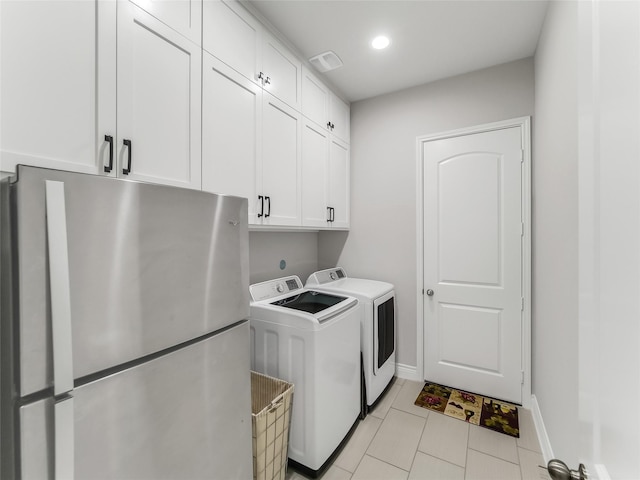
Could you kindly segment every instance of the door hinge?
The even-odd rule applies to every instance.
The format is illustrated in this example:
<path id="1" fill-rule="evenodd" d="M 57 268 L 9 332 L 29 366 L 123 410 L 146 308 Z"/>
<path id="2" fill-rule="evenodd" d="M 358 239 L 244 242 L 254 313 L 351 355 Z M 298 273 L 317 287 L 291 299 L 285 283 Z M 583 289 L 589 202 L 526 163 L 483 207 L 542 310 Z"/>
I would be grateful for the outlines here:
<path id="1" fill-rule="evenodd" d="M 521 163 L 524 162 L 524 157 L 525 157 L 524 153 L 525 153 L 523 149 L 521 149 L 520 152 L 520 159 Z"/>
<path id="2" fill-rule="evenodd" d="M 521 297 L 521 311 L 524 311 L 525 301 L 524 297 Z"/>
<path id="3" fill-rule="evenodd" d="M 525 372 L 523 371 L 521 371 L 521 384 L 524 385 L 525 379 Z"/>
<path id="4" fill-rule="evenodd" d="M 525 232 L 525 226 L 524 222 L 521 222 L 521 236 L 524 236 Z"/>

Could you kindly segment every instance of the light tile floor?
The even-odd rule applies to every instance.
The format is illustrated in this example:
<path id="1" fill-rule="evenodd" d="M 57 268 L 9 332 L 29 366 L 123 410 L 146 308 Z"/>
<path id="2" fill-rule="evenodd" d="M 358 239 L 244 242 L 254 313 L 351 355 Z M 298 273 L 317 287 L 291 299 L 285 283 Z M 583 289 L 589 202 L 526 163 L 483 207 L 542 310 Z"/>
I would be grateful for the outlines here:
<path id="1" fill-rule="evenodd" d="M 395 379 L 393 384 L 371 413 L 360 423 L 340 454 L 322 477 L 323 480 L 386 480 L 401 479 L 424 480 L 550 480 L 547 471 L 540 465 L 544 463 L 530 410 L 519 409 L 520 438 L 514 438 L 415 406 L 414 402 L 424 383 Z M 286 480 L 305 480 L 305 476 L 289 468 Z"/>

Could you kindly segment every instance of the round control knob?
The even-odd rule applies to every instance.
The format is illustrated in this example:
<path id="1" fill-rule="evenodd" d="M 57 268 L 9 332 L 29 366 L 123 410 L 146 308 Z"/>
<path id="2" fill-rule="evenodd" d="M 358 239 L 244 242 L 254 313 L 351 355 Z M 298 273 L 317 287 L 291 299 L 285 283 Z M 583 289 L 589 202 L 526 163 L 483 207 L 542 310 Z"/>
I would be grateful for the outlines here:
<path id="1" fill-rule="evenodd" d="M 282 284 L 278 284 L 276 287 L 276 291 L 279 293 L 283 293 L 284 291 L 284 286 Z"/>
<path id="2" fill-rule="evenodd" d="M 336 276 L 335 272 L 331 272 L 329 275 L 331 279 L 332 280 L 336 280 Z"/>

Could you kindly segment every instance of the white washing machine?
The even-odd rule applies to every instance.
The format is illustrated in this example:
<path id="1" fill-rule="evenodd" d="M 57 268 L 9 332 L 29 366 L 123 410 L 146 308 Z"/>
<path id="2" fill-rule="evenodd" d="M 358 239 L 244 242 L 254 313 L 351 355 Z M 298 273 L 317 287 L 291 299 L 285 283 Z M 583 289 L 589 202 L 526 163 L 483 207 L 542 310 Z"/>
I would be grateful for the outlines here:
<path id="1" fill-rule="evenodd" d="M 250 313 L 251 347 L 251 369 L 293 383 L 294 389 L 288 455 L 294 466 L 313 476 L 321 474 L 343 445 L 346 438 L 360 418 L 360 305 L 355 297 L 315 291 L 304 287 L 297 275 L 250 285 L 251 302 Z"/>
<path id="2" fill-rule="evenodd" d="M 311 288 L 320 291 L 352 296 L 358 299 L 362 305 L 361 316 L 361 348 L 363 359 L 364 382 L 363 401 L 364 410 L 369 410 L 381 396 L 395 375 L 396 363 L 395 341 L 396 324 L 395 326 L 396 307 L 394 286 L 390 283 L 373 280 L 349 278 L 341 267 L 314 272 L 306 281 L 306 288 Z"/>

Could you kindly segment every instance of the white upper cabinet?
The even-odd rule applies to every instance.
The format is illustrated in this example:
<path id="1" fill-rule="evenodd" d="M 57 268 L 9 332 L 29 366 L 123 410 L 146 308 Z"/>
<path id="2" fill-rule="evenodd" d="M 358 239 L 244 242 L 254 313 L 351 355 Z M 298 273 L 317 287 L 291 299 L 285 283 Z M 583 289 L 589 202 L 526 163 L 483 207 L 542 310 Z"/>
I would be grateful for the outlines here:
<path id="1" fill-rule="evenodd" d="M 2 109 L 1 170 L 13 172 L 17 163 L 88 173 L 109 175 L 200 189 L 201 48 L 129 1 L 35 1 L 1 2 L 2 40 Z"/>
<path id="2" fill-rule="evenodd" d="M 150 14 L 195 43 L 201 45 L 202 11 L 202 0 L 130 0 Z"/>
<path id="3" fill-rule="evenodd" d="M 293 108 L 300 110 L 301 62 L 283 45 L 265 30 L 260 23 L 235 0 L 203 0 L 203 48 L 210 53 Z"/>
<path id="4" fill-rule="evenodd" d="M 304 119 L 302 129 L 302 222 L 304 226 L 317 227 L 325 227 L 329 226 L 330 214 L 328 196 L 329 140 L 329 132 L 314 122 Z"/>
<path id="5" fill-rule="evenodd" d="M 209 0 L 204 0 L 203 7 L 203 49 L 211 54 L 247 78 L 261 86 L 261 82 L 257 78 L 261 63 L 260 52 L 261 52 L 262 28 L 257 20 L 235 1 Z"/>
<path id="6" fill-rule="evenodd" d="M 329 150 L 328 187 L 328 203 L 330 210 L 330 227 L 337 228 L 347 229 L 350 225 L 350 154 L 348 144 L 342 142 L 334 137 L 330 139 Z"/>
<path id="7" fill-rule="evenodd" d="M 18 163 L 94 174 L 102 172 L 102 165 L 108 160 L 109 145 L 104 136 L 115 137 L 116 123 L 116 2 L 96 1 L 4 1 L 0 2 L 0 97 L 2 101 L 0 112 L 0 170 L 13 173 Z"/>
<path id="8" fill-rule="evenodd" d="M 195 44 L 130 2 L 120 2 L 118 13 L 118 81 L 116 160 L 118 175 L 137 180 L 201 189 L 201 49 Z"/>
<path id="9" fill-rule="evenodd" d="M 305 117 L 324 127 L 334 135 L 343 141 L 349 143 L 350 141 L 350 108 L 348 104 L 343 101 L 338 97 L 315 76 L 307 67 L 303 67 L 302 78 L 302 90 L 301 111 Z"/>
<path id="10" fill-rule="evenodd" d="M 304 116 L 324 128 L 328 130 L 329 118 L 329 102 L 330 90 L 307 69 L 309 68 L 303 67 L 302 76 L 302 102 L 301 109 Z"/>
<path id="11" fill-rule="evenodd" d="M 335 94 L 331 93 L 329 99 L 329 120 L 331 124 L 331 131 L 333 135 L 345 142 L 350 143 L 350 106 L 339 98 Z"/>
<path id="12" fill-rule="evenodd" d="M 273 95 L 297 110 L 300 110 L 301 96 L 300 88 L 301 82 L 301 72 L 302 68 L 301 63 L 294 55 L 272 36 L 263 31 L 262 54 L 262 69 L 258 75 L 261 78 L 264 89 Z"/>
<path id="13" fill-rule="evenodd" d="M 301 127 L 301 116 L 297 111 L 269 94 L 263 93 L 263 110 L 262 161 L 257 172 L 258 184 L 258 222 L 263 225 L 296 226 L 301 226 L 301 197 L 300 193 L 301 155 L 300 141 Z"/>
<path id="14" fill-rule="evenodd" d="M 302 140 L 302 225 L 309 227 L 348 229 L 350 225 L 350 167 L 349 146 L 332 135 L 324 128 L 305 118 L 303 122 Z"/>
<path id="15" fill-rule="evenodd" d="M 203 56 L 202 168 L 202 190 L 249 198 L 249 224 L 257 224 L 256 209 L 256 202 L 258 194 L 256 189 L 258 165 L 261 159 L 262 119 L 262 89 L 219 60 L 204 51 Z"/>

